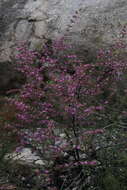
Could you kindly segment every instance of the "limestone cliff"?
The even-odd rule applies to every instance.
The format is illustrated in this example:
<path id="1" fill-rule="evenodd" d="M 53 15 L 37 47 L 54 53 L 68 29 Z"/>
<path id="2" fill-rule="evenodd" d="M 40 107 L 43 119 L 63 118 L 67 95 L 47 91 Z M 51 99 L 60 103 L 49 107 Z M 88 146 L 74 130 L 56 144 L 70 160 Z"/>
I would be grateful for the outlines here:
<path id="1" fill-rule="evenodd" d="M 35 47 L 42 43 L 45 37 L 50 38 L 56 38 L 63 35 L 70 41 L 75 44 L 82 47 L 82 51 L 89 49 L 94 49 L 99 47 L 104 44 L 111 43 L 115 40 L 114 39 L 119 32 L 121 28 L 121 26 L 127 23 L 127 0 L 63 0 L 0 0 L 0 61 L 4 61 L 11 60 L 15 51 L 15 45 L 24 40 L 30 43 L 31 47 Z"/>

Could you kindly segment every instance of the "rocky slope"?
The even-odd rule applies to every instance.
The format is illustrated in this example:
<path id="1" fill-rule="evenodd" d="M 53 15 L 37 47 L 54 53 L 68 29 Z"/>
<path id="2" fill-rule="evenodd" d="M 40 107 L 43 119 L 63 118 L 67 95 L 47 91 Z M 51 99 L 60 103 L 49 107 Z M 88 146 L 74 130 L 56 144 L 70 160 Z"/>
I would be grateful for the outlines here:
<path id="1" fill-rule="evenodd" d="M 32 47 L 39 47 L 42 42 L 44 41 L 44 37 L 51 38 L 55 38 L 59 36 L 65 35 L 68 40 L 71 41 L 78 46 L 82 46 L 83 47 L 82 51 L 89 49 L 94 49 L 106 43 L 111 43 L 119 32 L 122 25 L 126 24 L 127 12 L 127 0 L 63 0 L 2 0 L 0 2 L 0 61 L 5 61 L 9 60 L 13 57 L 15 45 L 21 41 L 27 40 Z M 73 23 L 74 19 L 73 15 L 77 16 L 75 23 Z"/>

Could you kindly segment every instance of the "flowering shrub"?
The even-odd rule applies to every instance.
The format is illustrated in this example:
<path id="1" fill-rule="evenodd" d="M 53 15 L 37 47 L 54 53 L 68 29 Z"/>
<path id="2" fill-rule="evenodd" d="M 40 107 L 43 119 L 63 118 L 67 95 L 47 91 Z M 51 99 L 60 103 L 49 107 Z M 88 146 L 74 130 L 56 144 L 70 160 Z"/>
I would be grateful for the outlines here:
<path id="1" fill-rule="evenodd" d="M 24 45 L 18 48 L 17 62 L 16 69 L 22 73 L 27 80 L 20 90 L 17 98 L 8 98 L 9 105 L 15 107 L 15 118 L 9 122 L 9 125 L 16 129 L 21 140 L 20 143 L 21 146 L 17 148 L 17 152 L 21 148 L 27 146 L 37 153 L 42 159 L 46 161 L 45 171 L 43 171 L 45 178 L 46 176 L 44 183 L 48 189 L 71 189 L 74 187 L 81 187 L 85 179 L 84 185 L 87 185 L 94 181 L 95 176 L 91 173 L 101 163 L 97 160 L 96 153 L 97 146 L 93 144 L 96 135 L 105 133 L 105 128 L 111 121 L 107 117 L 110 106 L 113 108 L 116 103 L 118 94 L 118 86 L 126 70 L 127 65 L 126 60 L 122 59 L 119 60 L 120 52 L 116 52 L 116 47 L 112 46 L 112 51 L 108 50 L 108 52 L 103 50 L 99 51 L 96 63 L 92 63 L 86 64 L 80 60 L 78 58 L 75 54 L 68 53 L 68 47 L 63 40 L 61 40 L 50 43 L 50 48 L 46 45 L 41 53 L 30 50 Z M 122 42 L 117 44 L 117 49 L 124 49 L 125 45 Z M 88 175 L 84 172 L 87 167 Z M 89 179 L 89 174 L 92 177 Z M 124 93 L 125 89 L 121 92 Z"/>

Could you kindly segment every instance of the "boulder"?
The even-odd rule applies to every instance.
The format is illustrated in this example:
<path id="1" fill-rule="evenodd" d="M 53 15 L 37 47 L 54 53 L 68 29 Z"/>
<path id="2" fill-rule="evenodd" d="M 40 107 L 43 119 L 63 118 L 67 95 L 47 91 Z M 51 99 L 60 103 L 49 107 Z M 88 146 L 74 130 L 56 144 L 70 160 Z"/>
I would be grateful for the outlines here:
<path id="1" fill-rule="evenodd" d="M 45 164 L 41 158 L 34 153 L 32 153 L 32 151 L 28 148 L 24 148 L 21 152 L 17 153 L 18 152 L 14 152 L 5 156 L 6 159 L 12 159 L 13 161 L 17 161 L 21 163 L 24 163 L 28 165 L 34 164 L 45 165 Z"/>

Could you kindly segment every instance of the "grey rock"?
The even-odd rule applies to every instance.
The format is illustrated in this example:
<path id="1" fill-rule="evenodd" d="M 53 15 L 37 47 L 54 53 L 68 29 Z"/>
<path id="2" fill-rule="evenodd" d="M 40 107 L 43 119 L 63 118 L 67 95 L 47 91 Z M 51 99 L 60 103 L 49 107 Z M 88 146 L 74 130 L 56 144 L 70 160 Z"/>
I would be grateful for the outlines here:
<path id="1" fill-rule="evenodd" d="M 33 154 L 29 148 L 24 148 L 20 153 L 14 152 L 5 156 L 6 159 L 12 159 L 14 161 L 24 162 L 24 163 L 29 165 L 30 164 L 45 165 L 44 161 L 42 160 L 41 159 L 41 158 L 34 153 Z"/>
<path id="2" fill-rule="evenodd" d="M 79 53 L 85 56 L 89 52 L 87 51 L 93 52 L 102 46 L 114 43 L 114 39 L 118 36 L 122 26 L 126 24 L 127 12 L 127 1 L 125 0 L 73 0 L 22 0 L 18 1 L 14 0 L 1 0 L 0 3 L 0 61 L 6 61 L 11 60 L 15 53 L 15 47 L 20 41 L 25 40 L 30 43 L 32 48 L 39 44 L 44 42 L 44 36 L 51 39 L 55 39 L 64 36 L 66 40 L 75 45 Z M 73 16 L 77 16 L 76 21 Z"/>

